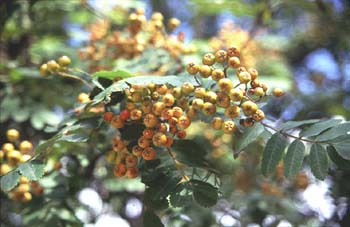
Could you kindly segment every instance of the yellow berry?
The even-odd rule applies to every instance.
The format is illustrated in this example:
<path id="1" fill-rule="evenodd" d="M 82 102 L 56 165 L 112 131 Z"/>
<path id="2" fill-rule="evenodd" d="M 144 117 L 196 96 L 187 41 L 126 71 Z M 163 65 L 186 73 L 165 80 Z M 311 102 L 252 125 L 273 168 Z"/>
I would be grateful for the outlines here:
<path id="1" fill-rule="evenodd" d="M 9 129 L 9 131 L 8 129 L 6 133 L 7 139 L 11 142 L 13 142 L 19 139 L 20 134 L 19 134 L 18 130 L 14 129 Z"/>
<path id="2" fill-rule="evenodd" d="M 44 64 L 40 66 L 40 75 L 46 77 L 44 76 L 48 76 L 50 73 L 48 67 L 48 65 L 46 64 Z"/>
<path id="3" fill-rule="evenodd" d="M 225 74 L 223 70 L 221 69 L 214 69 L 212 72 L 212 79 L 216 81 L 218 81 L 226 76 L 225 75 Z"/>
<path id="4" fill-rule="evenodd" d="M 67 66 L 67 65 L 71 64 L 71 59 L 69 57 L 65 56 L 61 56 L 58 60 L 58 64 L 63 67 Z"/>
<path id="5" fill-rule="evenodd" d="M 212 53 L 208 53 L 204 55 L 202 59 L 202 63 L 205 65 L 211 66 L 212 65 L 215 63 L 215 57 Z"/>
<path id="6" fill-rule="evenodd" d="M 252 118 L 256 121 L 260 122 L 261 121 L 265 118 L 265 115 L 263 111 L 259 109 L 253 114 Z"/>
<path id="7" fill-rule="evenodd" d="M 206 65 L 203 65 L 199 67 L 199 72 L 201 76 L 201 77 L 206 78 L 208 78 L 212 73 L 212 68 L 210 66 Z"/>
<path id="8" fill-rule="evenodd" d="M 232 101 L 241 101 L 243 97 L 243 95 L 244 95 L 242 90 L 238 88 L 234 88 L 230 90 L 229 95 L 229 96 Z"/>
<path id="9" fill-rule="evenodd" d="M 214 117 L 211 123 L 211 125 L 213 128 L 217 130 L 222 128 L 222 125 L 224 121 L 222 118 L 218 117 Z"/>
<path id="10" fill-rule="evenodd" d="M 232 89 L 233 85 L 232 81 L 228 78 L 223 78 L 219 80 L 218 83 L 218 87 L 220 91 L 224 92 L 228 92 Z"/>
<path id="11" fill-rule="evenodd" d="M 32 151 L 33 147 L 32 143 L 26 140 L 25 140 L 21 142 L 19 146 L 20 151 L 23 153 L 28 153 Z"/>
<path id="12" fill-rule="evenodd" d="M 234 122 L 230 120 L 227 120 L 226 122 L 225 120 L 222 126 L 223 132 L 227 134 L 233 134 L 231 133 L 235 132 L 236 128 L 236 126 Z"/>
<path id="13" fill-rule="evenodd" d="M 225 116 L 227 116 L 229 118 L 235 118 L 239 116 L 240 111 L 240 107 L 236 105 L 233 105 L 225 109 L 225 113 L 224 111 Z"/>
<path id="14" fill-rule="evenodd" d="M 227 52 L 223 50 L 218 50 L 215 54 L 215 58 L 216 62 L 223 63 L 227 60 Z"/>
<path id="15" fill-rule="evenodd" d="M 188 65 L 187 63 L 186 70 L 189 74 L 193 75 L 197 74 L 200 68 L 199 65 L 198 65 L 194 63 L 189 63 Z"/>
<path id="16" fill-rule="evenodd" d="M 242 106 L 243 113 L 247 116 L 253 115 L 257 110 L 258 108 L 257 104 L 251 101 L 246 101 L 242 104 L 241 108 Z"/>
<path id="17" fill-rule="evenodd" d="M 273 91 L 273 95 L 277 97 L 280 97 L 284 95 L 284 91 L 280 88 L 275 88 Z"/>

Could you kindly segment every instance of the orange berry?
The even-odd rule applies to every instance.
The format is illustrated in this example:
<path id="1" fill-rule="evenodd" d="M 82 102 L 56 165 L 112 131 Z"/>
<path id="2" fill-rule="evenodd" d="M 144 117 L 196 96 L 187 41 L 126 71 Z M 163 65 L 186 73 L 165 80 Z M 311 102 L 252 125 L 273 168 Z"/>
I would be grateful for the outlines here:
<path id="1" fill-rule="evenodd" d="M 235 118 L 239 116 L 240 111 L 240 107 L 236 105 L 233 105 L 225 109 L 225 116 L 227 116 L 229 118 Z"/>
<path id="2" fill-rule="evenodd" d="M 198 67 L 200 66 L 194 63 L 189 63 L 188 65 L 187 63 L 186 70 L 189 74 L 194 75 L 198 73 L 200 67 Z"/>
<path id="3" fill-rule="evenodd" d="M 117 177 L 121 177 L 124 176 L 127 170 L 125 164 L 121 163 L 117 164 L 116 164 L 114 168 L 114 172 L 113 170 L 115 176 Z"/>
<path id="4" fill-rule="evenodd" d="M 224 133 L 228 134 L 232 134 L 236 129 L 236 126 L 234 122 L 230 120 L 227 120 L 226 122 L 225 120 L 222 126 Z"/>
<path id="5" fill-rule="evenodd" d="M 156 128 L 157 131 L 160 132 L 164 133 L 167 132 L 168 127 L 167 126 L 165 123 L 160 123 Z"/>
<path id="6" fill-rule="evenodd" d="M 258 71 L 257 70 L 253 68 L 249 68 L 248 71 L 250 73 L 252 80 L 255 80 L 258 76 Z"/>
<path id="7" fill-rule="evenodd" d="M 246 101 L 242 104 L 241 108 L 242 106 L 243 113 L 247 116 L 253 115 L 257 110 L 258 108 L 257 104 L 251 101 Z"/>
<path id="8" fill-rule="evenodd" d="M 150 141 L 144 137 L 142 135 L 138 140 L 138 144 L 141 148 L 145 148 L 150 146 Z"/>
<path id="9" fill-rule="evenodd" d="M 229 57 L 238 56 L 239 56 L 240 52 L 237 47 L 232 46 L 227 49 L 227 54 Z"/>
<path id="10" fill-rule="evenodd" d="M 180 139 L 185 139 L 187 134 L 186 131 L 182 130 L 179 130 L 176 134 L 176 136 Z"/>
<path id="11" fill-rule="evenodd" d="M 273 95 L 276 97 L 280 97 L 284 95 L 284 91 L 280 88 L 275 88 L 273 91 Z"/>
<path id="12" fill-rule="evenodd" d="M 138 169 L 134 167 L 129 167 L 131 168 L 127 168 L 126 174 L 129 179 L 132 179 L 137 177 L 138 175 Z"/>
<path id="13" fill-rule="evenodd" d="M 161 95 L 165 95 L 167 93 L 168 89 L 167 85 L 163 84 L 158 86 L 156 91 Z"/>
<path id="14" fill-rule="evenodd" d="M 182 116 L 183 112 L 182 108 L 177 106 L 176 106 L 172 108 L 173 112 L 173 116 L 177 118 L 180 118 L 178 117 Z"/>
<path id="15" fill-rule="evenodd" d="M 114 127 L 120 129 L 118 128 L 123 128 L 125 123 L 123 119 L 119 116 L 121 115 L 114 115 L 111 120 L 111 125 Z"/>
<path id="16" fill-rule="evenodd" d="M 7 153 L 14 150 L 15 148 L 13 144 L 11 143 L 5 143 L 2 145 L 2 149 L 4 153 Z"/>
<path id="17" fill-rule="evenodd" d="M 125 162 L 126 166 L 129 168 L 130 167 L 136 167 L 138 163 L 138 160 L 136 156 L 132 155 L 128 155 L 127 157 L 126 155 Z"/>
<path id="18" fill-rule="evenodd" d="M 178 120 L 178 124 L 181 129 L 185 129 L 189 127 L 191 123 L 191 121 L 189 117 L 185 116 L 181 116 Z"/>
<path id="19" fill-rule="evenodd" d="M 186 82 L 182 84 L 181 89 L 183 94 L 188 95 L 194 91 L 194 86 L 193 84 L 189 82 Z"/>
<path id="20" fill-rule="evenodd" d="M 14 166 L 18 164 L 21 161 L 22 155 L 19 151 L 15 150 L 11 150 L 13 151 L 9 151 L 7 154 L 7 159 L 9 163 L 10 164 Z"/>
<path id="21" fill-rule="evenodd" d="M 227 52 L 224 50 L 218 50 L 215 54 L 215 58 L 216 62 L 223 63 L 227 60 Z"/>
<path id="22" fill-rule="evenodd" d="M 215 63 L 215 57 L 212 53 L 208 53 L 204 55 L 202 59 L 202 63 L 205 65 L 211 66 L 212 65 Z"/>
<path id="23" fill-rule="evenodd" d="M 32 143 L 26 140 L 25 140 L 21 142 L 19 146 L 20 151 L 23 153 L 28 153 L 32 151 L 33 147 Z"/>
<path id="24" fill-rule="evenodd" d="M 240 63 L 240 59 L 237 57 L 231 57 L 228 59 L 228 63 L 229 67 L 234 68 L 235 68 L 239 67 Z"/>
<path id="25" fill-rule="evenodd" d="M 165 95 L 164 95 L 162 100 L 165 105 L 165 106 L 170 107 L 174 105 L 175 101 L 175 99 L 173 95 L 171 94 L 167 94 Z"/>
<path id="26" fill-rule="evenodd" d="M 20 134 L 19 134 L 18 130 L 14 129 L 9 129 L 9 131 L 8 129 L 6 133 L 7 139 L 11 142 L 13 142 L 19 139 Z"/>
<path id="27" fill-rule="evenodd" d="M 152 139 L 153 135 L 154 135 L 154 131 L 152 129 L 148 128 L 147 128 L 143 130 L 143 137 L 145 137 L 147 139 Z"/>
<path id="28" fill-rule="evenodd" d="M 155 149 L 151 147 L 148 147 L 144 149 L 142 153 L 142 158 L 146 160 L 151 160 L 155 159 L 156 155 L 156 153 Z"/>
<path id="29" fill-rule="evenodd" d="M 138 109 L 135 109 L 131 111 L 130 114 L 130 119 L 133 120 L 140 120 L 142 117 L 142 111 Z"/>
<path id="30" fill-rule="evenodd" d="M 132 151 L 133 155 L 137 156 L 137 157 L 141 156 L 144 149 L 141 147 L 137 145 L 135 145 L 134 147 L 133 145 Z"/>
<path id="31" fill-rule="evenodd" d="M 156 126 L 158 123 L 158 118 L 153 114 L 146 114 L 146 116 L 145 116 L 143 121 L 144 125 L 148 128 L 152 128 Z"/>
<path id="32" fill-rule="evenodd" d="M 105 112 L 103 115 L 103 119 L 108 122 L 110 122 L 112 119 L 114 115 L 113 112 Z"/>
<path id="33" fill-rule="evenodd" d="M 196 110 L 191 106 L 191 108 L 190 106 L 186 112 L 186 116 L 190 117 L 188 118 L 193 118 L 197 116 L 197 114 L 198 114 Z"/>
<path id="34" fill-rule="evenodd" d="M 211 75 L 212 71 L 212 68 L 210 66 L 206 65 L 203 65 L 199 67 L 199 72 L 201 76 L 201 77 L 206 78 L 207 78 Z"/>
<path id="35" fill-rule="evenodd" d="M 158 133 L 155 133 L 152 139 L 153 144 L 156 146 L 164 146 L 166 144 L 167 138 L 165 134 L 161 132 L 156 132 Z"/>
<path id="36" fill-rule="evenodd" d="M 252 78 L 252 82 L 251 80 L 250 84 L 252 88 L 256 88 L 260 86 L 260 81 L 258 79 L 254 79 L 254 81 Z"/>
<path id="37" fill-rule="evenodd" d="M 158 116 L 161 115 L 162 112 L 165 108 L 165 104 L 162 102 L 157 102 L 153 104 L 152 111 L 154 114 Z"/>

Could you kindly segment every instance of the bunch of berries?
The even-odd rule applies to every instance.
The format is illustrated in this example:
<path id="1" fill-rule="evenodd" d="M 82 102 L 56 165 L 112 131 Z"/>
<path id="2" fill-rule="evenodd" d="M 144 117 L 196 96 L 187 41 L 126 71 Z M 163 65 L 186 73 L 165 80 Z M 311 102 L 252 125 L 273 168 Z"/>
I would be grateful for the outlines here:
<path id="1" fill-rule="evenodd" d="M 7 138 L 8 142 L 2 144 L 0 152 L 1 167 L 0 172 L 1 175 L 5 175 L 20 164 L 27 161 L 32 158 L 33 144 L 27 140 L 19 141 L 20 133 L 15 129 L 9 129 L 6 133 Z M 35 193 L 37 195 L 41 195 L 43 192 L 43 188 L 39 184 L 35 182 L 31 182 L 25 177 L 21 175 L 19 185 L 12 190 L 9 194 L 11 199 L 18 201 L 27 202 L 32 199 L 32 193 Z"/>
<path id="2" fill-rule="evenodd" d="M 71 60 L 69 57 L 65 56 L 61 56 L 61 57 L 56 60 L 58 61 L 52 60 L 50 60 L 46 63 L 41 65 L 40 68 L 40 72 L 41 76 L 45 77 L 58 72 L 63 72 L 67 71 L 67 66 L 71 64 Z"/>
<path id="3" fill-rule="evenodd" d="M 176 18 L 171 18 L 165 23 L 163 15 L 158 12 L 153 13 L 148 21 L 146 17 L 143 9 L 138 9 L 129 15 L 127 25 L 125 29 L 110 31 L 112 26 L 110 22 L 105 20 L 96 22 L 89 27 L 90 35 L 89 45 L 79 51 L 80 58 L 86 60 L 91 60 L 90 70 L 95 71 L 109 68 L 102 62 L 105 58 L 114 59 L 122 58 L 131 59 L 143 53 L 146 48 L 150 47 L 163 49 L 167 51 L 170 55 L 176 59 L 180 59 L 181 55 L 192 53 L 196 51 L 194 47 L 184 44 L 184 33 L 180 32 L 177 36 L 169 35 L 182 23 Z"/>

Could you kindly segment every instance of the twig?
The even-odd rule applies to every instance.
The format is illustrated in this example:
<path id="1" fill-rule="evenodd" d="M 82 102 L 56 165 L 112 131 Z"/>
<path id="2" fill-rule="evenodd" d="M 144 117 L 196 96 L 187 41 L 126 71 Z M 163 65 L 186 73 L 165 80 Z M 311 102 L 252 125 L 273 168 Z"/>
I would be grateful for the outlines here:
<path id="1" fill-rule="evenodd" d="M 92 87 L 88 82 L 77 76 L 70 74 L 62 72 L 57 72 L 57 75 L 64 77 L 73 79 L 78 80 L 85 84 L 86 85 L 90 88 L 92 88 Z"/>

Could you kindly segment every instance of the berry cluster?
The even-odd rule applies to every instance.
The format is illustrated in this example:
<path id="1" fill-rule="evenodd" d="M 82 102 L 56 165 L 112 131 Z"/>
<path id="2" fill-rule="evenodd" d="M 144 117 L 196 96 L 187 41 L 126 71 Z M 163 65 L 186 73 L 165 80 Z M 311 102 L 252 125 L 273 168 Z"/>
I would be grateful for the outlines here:
<path id="1" fill-rule="evenodd" d="M 26 140 L 20 141 L 19 142 L 20 134 L 16 129 L 9 129 L 6 133 L 7 138 L 8 142 L 4 143 L 1 147 L 0 153 L 1 167 L 0 171 L 1 175 L 5 175 L 20 164 L 29 160 L 32 156 L 33 147 L 32 143 Z M 10 192 L 10 198 L 17 201 L 27 202 L 31 200 L 32 196 L 31 192 L 37 195 L 41 195 L 43 192 L 43 188 L 39 184 L 35 182 L 30 182 L 25 176 L 21 176 L 20 180 L 20 184 Z"/>
<path id="2" fill-rule="evenodd" d="M 69 57 L 65 56 L 61 56 L 61 57 L 56 60 L 58 61 L 52 60 L 50 60 L 46 63 L 41 65 L 40 68 L 40 74 L 45 77 L 51 75 L 49 74 L 54 74 L 58 72 L 63 72 L 67 71 L 67 66 L 71 64 L 71 60 Z"/>
<path id="3" fill-rule="evenodd" d="M 197 116 L 203 115 L 212 117 L 211 125 L 214 129 L 221 130 L 227 134 L 232 134 L 238 129 L 234 120 L 243 115 L 239 121 L 242 126 L 251 127 L 256 122 L 262 121 L 265 117 L 264 112 L 258 108 L 258 102 L 267 95 L 268 86 L 258 81 L 258 70 L 252 68 L 248 69 L 240 66 L 239 51 L 236 47 L 231 47 L 226 50 L 219 50 L 215 54 L 209 53 L 205 54 L 202 59 L 203 65 L 198 65 L 194 63 L 189 63 L 186 68 L 188 73 L 194 76 L 199 84 L 198 87 L 189 82 L 184 82 L 180 88 L 165 84 L 154 84 L 142 85 L 134 84 L 125 90 L 126 100 L 125 107 L 121 108 L 118 115 L 111 112 L 105 112 L 104 119 L 111 124 L 114 128 L 121 129 L 127 125 L 140 124 L 145 126 L 141 137 L 137 139 L 137 144 L 129 151 L 127 146 L 130 141 L 125 141 L 118 137 L 113 140 L 113 151 L 121 152 L 128 155 L 122 155 L 115 168 L 115 176 L 122 176 L 126 174 L 130 177 L 137 175 L 137 157 L 141 157 L 145 160 L 151 160 L 155 158 L 157 153 L 155 148 L 159 147 L 170 148 L 175 138 L 183 140 L 186 136 L 186 130 Z M 211 89 L 206 89 L 202 87 L 196 75 L 198 74 L 203 78 L 210 78 L 215 82 Z M 228 77 L 228 68 L 235 69 L 238 82 L 235 86 L 233 80 Z M 275 88 L 274 95 L 279 96 L 283 95 L 283 91 Z M 222 64 L 223 68 L 217 67 L 218 64 Z M 128 173 L 129 169 L 133 173 Z"/>
<path id="4" fill-rule="evenodd" d="M 171 33 L 180 25 L 180 21 L 176 18 L 169 19 L 167 23 L 164 22 L 164 18 L 162 14 L 158 12 L 153 13 L 149 20 L 145 17 L 143 9 L 137 9 L 136 11 L 128 16 L 128 22 L 125 29 L 109 31 L 112 26 L 110 22 L 105 20 L 96 22 L 89 27 L 90 37 L 89 45 L 79 51 L 80 58 L 86 60 L 92 60 L 90 70 L 95 70 L 108 69 L 108 67 L 102 63 L 103 59 L 115 59 L 122 58 L 131 59 L 141 54 L 147 47 L 161 48 L 167 51 L 176 59 L 183 55 L 195 52 L 195 48 L 184 44 L 184 33 L 180 32 L 177 36 L 169 35 Z"/>

